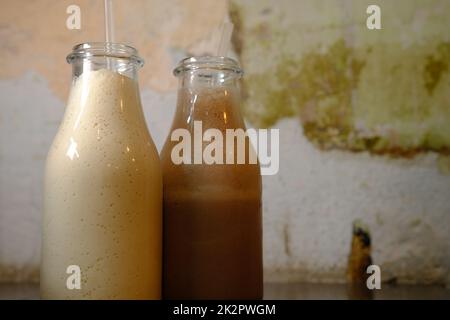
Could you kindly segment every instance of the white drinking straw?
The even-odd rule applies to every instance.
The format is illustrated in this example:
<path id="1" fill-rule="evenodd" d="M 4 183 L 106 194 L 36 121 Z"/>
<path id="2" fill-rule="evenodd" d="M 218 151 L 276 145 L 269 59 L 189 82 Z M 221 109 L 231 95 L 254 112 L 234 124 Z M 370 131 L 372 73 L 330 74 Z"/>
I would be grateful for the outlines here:
<path id="1" fill-rule="evenodd" d="M 217 55 L 217 56 L 221 56 L 225 57 L 227 56 L 230 45 L 231 38 L 233 30 L 233 26 L 234 27 L 232 23 L 228 21 L 227 21 L 223 23 L 222 28 L 221 36 L 218 48 Z"/>
<path id="2" fill-rule="evenodd" d="M 104 4 L 105 22 L 105 39 L 107 43 L 111 43 L 115 41 L 113 15 L 113 7 L 112 0 L 104 0 Z"/>

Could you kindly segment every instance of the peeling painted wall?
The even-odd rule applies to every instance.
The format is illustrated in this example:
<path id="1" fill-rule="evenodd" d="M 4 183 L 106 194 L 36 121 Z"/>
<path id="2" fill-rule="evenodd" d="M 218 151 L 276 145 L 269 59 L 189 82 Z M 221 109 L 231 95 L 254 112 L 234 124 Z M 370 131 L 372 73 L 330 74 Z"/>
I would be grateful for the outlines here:
<path id="1" fill-rule="evenodd" d="M 373 237 L 374 261 L 382 266 L 384 280 L 395 279 L 405 282 L 446 282 L 449 274 L 450 182 L 448 174 L 448 158 L 450 142 L 450 30 L 450 3 L 446 1 L 383 1 L 335 0 L 271 1 L 234 0 L 230 6 L 231 16 L 237 28 L 234 43 L 246 72 L 243 85 L 245 98 L 244 108 L 248 121 L 257 127 L 280 127 L 283 140 L 281 170 L 278 176 L 265 179 L 265 190 L 270 199 L 266 203 L 266 218 L 271 228 L 266 238 L 270 245 L 284 250 L 268 254 L 267 277 L 323 281 L 340 279 L 344 269 L 351 223 L 355 219 L 361 219 L 369 224 Z M 382 12 L 382 30 L 368 30 L 366 26 L 366 8 L 373 3 L 379 4 Z"/>
<path id="2" fill-rule="evenodd" d="M 245 87 L 248 94 L 246 113 L 250 121 L 261 126 L 274 125 L 280 118 L 299 116 L 308 140 L 324 149 L 339 148 L 360 151 L 367 150 L 376 153 L 392 153 L 402 155 L 431 150 L 448 154 L 450 145 L 450 109 L 448 103 L 450 96 L 450 34 L 448 27 L 450 20 L 450 3 L 446 1 L 376 1 L 382 11 L 382 30 L 368 30 L 365 23 L 366 9 L 371 1 L 280 1 L 276 7 L 269 1 L 234 1 L 232 7 L 233 17 L 239 27 L 239 36 L 235 38 L 241 53 L 242 62 L 246 69 Z"/>
<path id="3" fill-rule="evenodd" d="M 236 54 L 246 71 L 243 84 L 244 101 L 243 110 L 250 126 L 280 128 L 280 173 L 263 178 L 265 277 L 267 281 L 312 281 L 343 282 L 345 278 L 354 220 L 359 219 L 371 229 L 373 262 L 381 266 L 383 280 L 396 279 L 400 282 L 450 283 L 450 78 L 449 74 L 450 54 L 450 3 L 445 0 L 418 0 L 376 1 L 382 9 L 382 31 L 368 31 L 365 27 L 367 0 L 233 0 L 228 6 L 226 1 L 192 0 L 188 1 L 137 0 L 116 2 L 117 39 L 136 46 L 147 63 L 140 72 L 141 93 L 147 122 L 156 144 L 160 148 L 168 132 L 175 105 L 176 82 L 171 71 L 176 62 L 187 54 L 213 53 L 217 43 L 216 30 L 228 12 L 237 27 L 233 39 Z M 0 165 L 0 280 L 36 280 L 38 276 L 42 179 L 45 156 L 62 116 L 69 87 L 71 69 L 64 60 L 73 44 L 103 39 L 102 3 L 94 0 L 60 1 L 41 0 L 32 2 L 21 0 L 3 3 L 0 13 Z M 65 8 L 72 3 L 80 4 L 82 12 L 82 31 L 65 30 Z"/>

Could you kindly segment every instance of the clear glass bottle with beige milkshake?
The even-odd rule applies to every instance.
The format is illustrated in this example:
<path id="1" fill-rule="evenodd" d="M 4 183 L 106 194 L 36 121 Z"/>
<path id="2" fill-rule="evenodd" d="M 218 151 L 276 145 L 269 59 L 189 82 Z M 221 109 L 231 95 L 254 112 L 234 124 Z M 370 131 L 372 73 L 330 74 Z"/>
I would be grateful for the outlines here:
<path id="1" fill-rule="evenodd" d="M 159 158 L 144 119 L 137 79 L 137 73 L 143 62 L 134 48 L 122 44 L 102 43 L 85 43 L 75 47 L 66 59 L 73 66 L 73 80 L 68 103 L 62 123 L 50 149 L 46 163 L 41 276 L 41 297 L 49 299 L 159 299 L 161 294 L 162 228 L 162 178 Z"/>
<path id="2" fill-rule="evenodd" d="M 260 169 L 257 161 L 250 163 L 249 158 L 253 151 L 248 136 L 245 140 L 245 150 L 238 150 L 241 146 L 236 143 L 232 149 L 227 148 L 227 142 L 222 140 L 223 149 L 219 148 L 212 153 L 223 152 L 215 163 L 203 158 L 212 139 L 203 139 L 198 137 L 213 129 L 217 135 L 226 138 L 227 130 L 246 129 L 240 110 L 239 80 L 243 72 L 235 60 L 223 57 L 199 57 L 182 60 L 173 72 L 179 79 L 179 86 L 177 106 L 171 130 L 161 153 L 164 193 L 163 199 L 164 233 L 163 296 L 170 299 L 261 299 L 263 294 L 262 250 L 261 183 Z M 191 147 L 180 151 L 179 144 L 183 135 L 177 132 L 185 132 L 193 139 L 188 143 Z M 237 161 L 239 151 L 245 156 L 244 164 Z M 181 162 L 173 157 L 180 154 L 186 161 Z M 194 150 L 200 138 L 200 153 Z M 230 153 L 233 161 L 228 161 Z M 183 154 L 190 150 L 191 154 Z M 200 124 L 202 131 L 198 130 Z"/>

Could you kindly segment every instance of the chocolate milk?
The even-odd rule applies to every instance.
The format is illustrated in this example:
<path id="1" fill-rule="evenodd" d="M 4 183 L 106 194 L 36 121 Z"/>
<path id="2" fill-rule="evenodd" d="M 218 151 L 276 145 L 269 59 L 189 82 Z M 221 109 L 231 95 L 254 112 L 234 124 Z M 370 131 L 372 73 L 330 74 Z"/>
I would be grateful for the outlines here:
<path id="1" fill-rule="evenodd" d="M 171 150 L 178 141 L 172 142 L 169 136 L 161 154 L 164 189 L 163 212 L 164 229 L 163 292 L 164 298 L 175 299 L 260 299 L 263 293 L 262 279 L 262 232 L 261 209 L 261 181 L 259 164 L 185 164 L 175 165 L 171 158 Z M 212 128 L 219 129 L 225 138 L 225 129 L 246 129 L 239 110 L 239 93 L 234 79 L 231 83 L 219 86 L 210 84 L 184 83 L 179 90 L 177 109 L 171 131 L 181 127 L 193 132 L 193 121 L 202 121 L 203 131 Z M 191 79 L 200 76 L 197 71 L 190 74 Z M 222 71 L 208 70 L 213 73 Z M 204 141 L 203 148 L 209 143 Z M 248 150 L 245 156 L 248 160 Z"/>

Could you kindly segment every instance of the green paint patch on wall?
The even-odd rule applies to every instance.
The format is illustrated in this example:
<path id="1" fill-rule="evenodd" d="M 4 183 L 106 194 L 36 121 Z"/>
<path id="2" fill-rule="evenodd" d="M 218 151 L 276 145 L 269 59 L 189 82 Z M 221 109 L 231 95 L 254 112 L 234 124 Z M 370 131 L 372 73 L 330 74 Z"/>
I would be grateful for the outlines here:
<path id="1" fill-rule="evenodd" d="M 269 71 L 261 74 L 250 74 L 245 79 L 244 90 L 249 101 L 256 99 L 262 108 L 252 108 L 251 104 L 246 103 L 244 113 L 254 125 L 262 127 L 273 126 L 280 118 L 299 116 L 306 137 L 316 145 L 323 149 L 337 148 L 407 156 L 423 151 L 431 150 L 446 153 L 450 147 L 450 81 L 447 67 L 450 62 L 450 43 L 442 43 L 433 48 L 425 48 L 413 47 L 408 49 L 392 48 L 371 48 L 354 49 L 347 46 L 341 38 L 324 52 L 310 52 L 297 59 L 290 57 L 281 59 L 277 64 L 274 72 Z"/>
<path id="2" fill-rule="evenodd" d="M 426 57 L 427 60 L 425 66 L 424 73 L 424 77 L 425 87 L 430 95 L 432 95 L 441 78 L 444 73 L 448 71 L 449 56 L 450 46 L 448 43 L 442 43 L 437 49 L 435 53 L 430 55 Z"/>
<path id="3" fill-rule="evenodd" d="M 377 33 L 367 34 L 360 30 L 362 37 L 346 37 L 345 30 L 334 24 L 328 29 L 315 26 L 316 38 L 303 34 L 304 43 L 295 40 L 308 26 L 302 25 L 297 31 L 293 28 L 280 31 L 279 24 L 282 18 L 266 18 L 264 6 L 244 9 L 235 3 L 231 8 L 231 16 L 238 27 L 233 40 L 247 72 L 243 80 L 244 104 L 244 115 L 256 127 L 269 127 L 275 125 L 281 118 L 298 117 L 302 125 L 305 136 L 318 147 L 325 150 L 335 148 L 353 151 L 369 151 L 373 153 L 400 156 L 412 156 L 419 152 L 434 151 L 444 154 L 450 154 L 450 43 L 442 40 L 443 34 L 435 33 L 424 41 L 411 42 L 406 45 L 401 38 L 386 33 L 386 42 L 382 37 L 369 41 L 365 39 Z M 264 26 L 264 37 L 261 38 L 260 26 Z"/>

